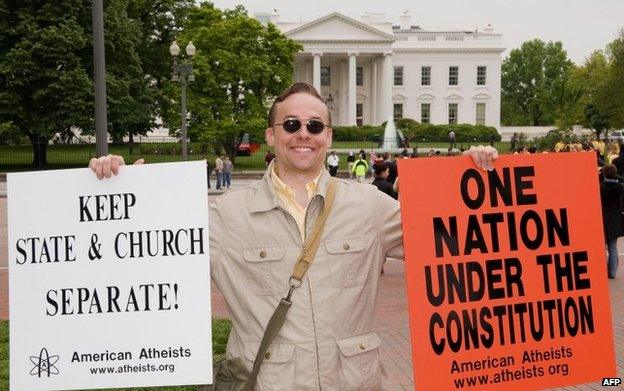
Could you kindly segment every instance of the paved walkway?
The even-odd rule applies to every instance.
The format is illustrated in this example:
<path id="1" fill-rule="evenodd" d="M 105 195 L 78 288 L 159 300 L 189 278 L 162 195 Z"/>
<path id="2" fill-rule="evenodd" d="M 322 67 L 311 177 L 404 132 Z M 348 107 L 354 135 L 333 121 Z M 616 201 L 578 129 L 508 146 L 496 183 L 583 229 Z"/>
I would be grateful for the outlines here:
<path id="1" fill-rule="evenodd" d="M 408 390 L 413 389 L 413 381 L 405 289 L 405 280 L 403 262 L 394 260 L 388 260 L 385 267 L 385 273 L 382 277 L 379 292 L 376 312 L 377 326 L 383 342 L 380 349 L 382 361 L 392 382 L 392 390 Z M 610 288 L 617 364 L 619 377 L 624 375 L 624 267 L 621 267 L 617 279 L 609 280 Z M 0 195 L 0 319 L 8 319 L 8 300 L 7 245 L 6 199 Z M 213 285 L 213 297 L 212 304 L 214 317 L 227 317 L 227 311 L 222 297 Z M 565 390 L 600 390 L 604 389 L 597 383 L 563 388 Z M 249 184 L 251 180 L 233 181 L 233 189 L 244 187 Z M 619 243 L 620 251 L 624 251 L 624 237 Z M 214 191 L 209 196 L 210 201 L 217 197 Z M 0 193 L 4 188 L 0 181 Z"/>

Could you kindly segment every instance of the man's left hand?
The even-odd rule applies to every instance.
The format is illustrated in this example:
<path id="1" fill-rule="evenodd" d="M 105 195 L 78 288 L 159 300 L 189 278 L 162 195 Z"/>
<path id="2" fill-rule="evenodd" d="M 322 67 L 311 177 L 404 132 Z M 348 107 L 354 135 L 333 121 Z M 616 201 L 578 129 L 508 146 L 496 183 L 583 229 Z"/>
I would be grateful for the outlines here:
<path id="1" fill-rule="evenodd" d="M 493 171 L 493 163 L 498 157 L 498 151 L 494 147 L 488 146 L 483 146 L 471 146 L 469 150 L 465 151 L 463 154 L 466 156 L 471 156 L 475 164 L 480 168 L 484 170 Z"/>

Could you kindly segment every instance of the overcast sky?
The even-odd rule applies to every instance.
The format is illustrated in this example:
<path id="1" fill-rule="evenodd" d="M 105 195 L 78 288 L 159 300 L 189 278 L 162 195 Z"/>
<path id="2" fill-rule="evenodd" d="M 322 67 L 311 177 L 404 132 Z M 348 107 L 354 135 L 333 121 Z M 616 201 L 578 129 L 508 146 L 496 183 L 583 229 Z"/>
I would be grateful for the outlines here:
<path id="1" fill-rule="evenodd" d="M 624 27 L 624 0 L 427 0 L 341 0 L 245 0 L 241 1 L 223 0 L 213 0 L 214 4 L 220 8 L 231 8 L 239 4 L 244 5 L 252 16 L 254 12 L 270 12 L 276 8 L 282 21 L 308 21 L 335 11 L 358 19 L 366 12 L 384 12 L 393 24 L 399 24 L 399 15 L 408 9 L 412 15 L 412 24 L 417 24 L 426 29 L 464 29 L 473 30 L 477 26 L 481 29 L 491 23 L 497 33 L 502 33 L 504 45 L 508 48 L 502 55 L 507 56 L 510 49 L 518 47 L 526 40 L 535 39 L 561 41 L 570 58 L 578 64 L 582 64 L 586 56 L 596 49 L 602 49 L 615 38 L 619 29 Z"/>

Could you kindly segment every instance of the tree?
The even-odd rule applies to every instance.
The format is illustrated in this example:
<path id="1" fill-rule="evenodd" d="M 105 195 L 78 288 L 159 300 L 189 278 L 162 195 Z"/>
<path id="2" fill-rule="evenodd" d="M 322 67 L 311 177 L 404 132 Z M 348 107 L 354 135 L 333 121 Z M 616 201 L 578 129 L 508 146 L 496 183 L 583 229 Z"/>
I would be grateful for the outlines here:
<path id="1" fill-rule="evenodd" d="M 264 26 L 255 19 L 249 17 L 242 6 L 222 11 L 207 2 L 191 11 L 179 42 L 182 48 L 191 39 L 197 48 L 194 63 L 195 82 L 189 85 L 189 109 L 192 114 L 189 126 L 189 134 L 192 138 L 217 145 L 234 159 L 238 144 L 246 132 L 259 137 L 267 125 L 267 103 L 271 97 L 279 95 L 291 82 L 294 66 L 294 55 L 302 48 L 299 44 L 287 38 L 273 25 Z M 177 101 L 180 97 L 178 90 L 170 98 Z M 180 123 L 171 118 L 170 123 Z"/>
<path id="2" fill-rule="evenodd" d="M 130 0 L 110 0 L 107 4 L 104 17 L 105 32 L 107 87 L 108 119 L 108 131 L 112 138 L 114 143 L 121 143 L 124 136 L 130 136 L 147 133 L 153 126 L 154 112 L 153 102 L 156 95 L 156 86 L 145 74 L 140 57 L 141 45 L 143 41 L 143 32 L 139 21 L 132 19 L 127 12 Z M 161 63 L 167 60 L 161 58 Z"/>
<path id="3" fill-rule="evenodd" d="M 502 122 L 506 124 L 523 125 L 549 125 L 556 121 L 563 123 L 562 117 L 573 111 L 574 102 L 580 97 L 580 93 L 569 82 L 570 73 L 573 65 L 563 48 L 561 42 L 546 42 L 536 39 L 522 43 L 521 49 L 513 49 L 502 65 Z"/>
<path id="4" fill-rule="evenodd" d="M 92 115 L 92 84 L 83 63 L 83 55 L 89 46 L 89 37 L 81 24 L 90 9 L 89 3 L 79 0 L 61 0 L 54 2 L 46 2 L 27 0 L 16 2 L 0 0 L 0 122 L 10 122 L 23 134 L 27 136 L 33 146 L 34 156 L 33 163 L 35 167 L 46 166 L 46 148 L 48 140 L 57 132 L 69 132 L 72 126 L 89 127 Z"/>
<path id="5" fill-rule="evenodd" d="M 167 120 L 171 117 L 172 113 L 179 113 L 169 96 L 172 95 L 172 85 L 168 82 L 171 77 L 171 67 L 172 61 L 169 51 L 169 46 L 180 32 L 190 10 L 195 7 L 193 0 L 161 0 L 157 2 L 150 0 L 129 0 L 128 16 L 138 22 L 141 30 L 140 37 L 140 42 L 137 48 L 143 71 L 150 84 L 155 87 L 152 91 L 152 106 L 153 114 Z"/>
<path id="6" fill-rule="evenodd" d="M 585 126 L 594 130 L 599 138 L 602 133 L 610 128 L 610 117 L 601 101 L 604 94 L 607 81 L 608 71 L 608 60 L 604 52 L 597 50 L 587 57 L 583 65 L 574 69 L 571 76 L 571 83 L 575 85 L 582 91 L 582 95 L 579 100 L 578 105 L 578 109 L 580 116 L 579 122 Z"/>
<path id="7" fill-rule="evenodd" d="M 610 43 L 607 48 L 607 52 L 609 61 L 609 66 L 608 73 L 604 87 L 598 100 L 611 119 L 611 124 L 615 129 L 624 128 L 624 34 L 624 29 L 620 29 L 615 40 Z"/>

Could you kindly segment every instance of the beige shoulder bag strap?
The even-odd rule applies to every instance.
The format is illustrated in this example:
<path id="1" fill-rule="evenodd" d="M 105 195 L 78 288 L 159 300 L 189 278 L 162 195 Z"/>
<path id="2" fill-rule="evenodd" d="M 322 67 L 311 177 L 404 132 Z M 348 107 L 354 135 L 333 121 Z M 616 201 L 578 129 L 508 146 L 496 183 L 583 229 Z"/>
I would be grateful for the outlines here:
<path id="1" fill-rule="evenodd" d="M 292 275 L 289 280 L 290 287 L 287 296 L 281 299 L 279 304 L 269 321 L 266 328 L 258 351 L 254 361 L 253 369 L 247 384 L 247 390 L 253 390 L 261 365 L 272 342 L 279 332 L 284 324 L 287 313 L 292 303 L 291 296 L 294 290 L 301 286 L 303 278 L 314 260 L 327 219 L 333 205 L 337 189 L 338 180 L 332 177 L 329 182 L 324 207 L 317 219 L 311 234 L 306 238 L 306 242 L 302 251 L 297 261 Z"/>

